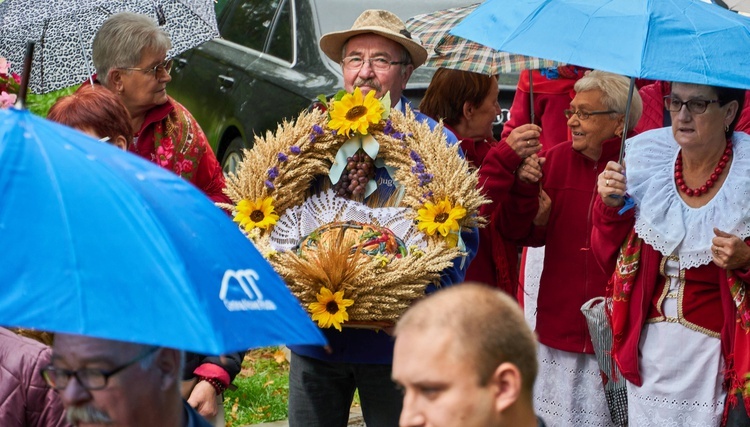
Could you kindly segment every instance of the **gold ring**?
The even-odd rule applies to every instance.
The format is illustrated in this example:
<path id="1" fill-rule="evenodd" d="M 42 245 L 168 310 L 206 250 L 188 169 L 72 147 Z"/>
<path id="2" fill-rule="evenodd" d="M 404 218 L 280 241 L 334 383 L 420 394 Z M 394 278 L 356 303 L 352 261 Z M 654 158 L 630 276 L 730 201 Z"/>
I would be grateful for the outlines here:
<path id="1" fill-rule="evenodd" d="M 718 255 L 719 253 L 718 249 L 714 249 L 713 252 L 715 255 Z"/>
<path id="2" fill-rule="evenodd" d="M 527 146 L 531 147 L 529 146 L 531 145 L 529 140 L 526 140 Z"/>
<path id="3" fill-rule="evenodd" d="M 605 186 L 609 187 L 610 179 L 606 179 L 605 184 Z"/>

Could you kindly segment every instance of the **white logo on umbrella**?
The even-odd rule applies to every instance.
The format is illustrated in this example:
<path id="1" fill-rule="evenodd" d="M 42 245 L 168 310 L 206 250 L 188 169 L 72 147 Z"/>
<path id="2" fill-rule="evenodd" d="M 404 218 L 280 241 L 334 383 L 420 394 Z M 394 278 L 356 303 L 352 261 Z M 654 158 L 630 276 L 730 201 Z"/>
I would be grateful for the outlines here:
<path id="1" fill-rule="evenodd" d="M 259 275 L 255 270 L 247 269 L 245 270 L 227 270 L 223 277 L 219 297 L 224 303 L 225 307 L 230 311 L 271 310 L 276 310 L 276 304 L 270 300 L 265 300 L 262 293 L 256 284 L 259 279 Z M 244 295 L 238 299 L 228 297 L 230 286 L 235 290 L 239 287 L 243 291 Z"/>

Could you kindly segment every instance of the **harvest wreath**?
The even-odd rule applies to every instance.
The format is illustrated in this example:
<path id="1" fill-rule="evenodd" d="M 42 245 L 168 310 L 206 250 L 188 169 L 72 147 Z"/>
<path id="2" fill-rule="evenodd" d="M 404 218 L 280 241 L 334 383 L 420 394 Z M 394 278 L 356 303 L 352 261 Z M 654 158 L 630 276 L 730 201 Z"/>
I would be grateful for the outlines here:
<path id="1" fill-rule="evenodd" d="M 439 282 L 441 271 L 451 266 L 454 259 L 465 254 L 460 232 L 482 225 L 484 221 L 478 214 L 479 207 L 487 201 L 477 189 L 477 175 L 458 154 L 458 145 L 448 146 L 440 124 L 432 132 L 428 125 L 417 120 L 408 106 L 405 114 L 391 108 L 388 94 L 381 100 L 375 99 L 373 90 L 364 97 L 357 87 L 353 93 L 341 92 L 328 103 L 328 113 L 317 110 L 301 113 L 296 120 L 281 123 L 276 132 L 257 137 L 252 150 L 247 150 L 235 173 L 228 176 L 226 192 L 235 205 L 219 205 L 233 211 L 234 219 L 285 281 L 290 289 L 321 327 L 361 326 L 382 327 L 393 324 L 415 299 L 422 297 L 428 284 Z M 377 172 L 381 185 L 375 182 Z M 382 185 L 392 179 L 393 185 Z"/>

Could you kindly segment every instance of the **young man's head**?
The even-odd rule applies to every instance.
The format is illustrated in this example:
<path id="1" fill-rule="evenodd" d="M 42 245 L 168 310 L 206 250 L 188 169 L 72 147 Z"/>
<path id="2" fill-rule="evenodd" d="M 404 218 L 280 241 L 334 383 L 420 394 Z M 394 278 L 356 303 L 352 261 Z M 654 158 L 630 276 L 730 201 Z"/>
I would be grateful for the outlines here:
<path id="1" fill-rule="evenodd" d="M 148 427 L 177 427 L 182 425 L 184 408 L 179 392 L 181 373 L 181 353 L 176 350 L 67 334 L 56 334 L 53 346 L 52 364 L 42 370 L 47 382 L 58 391 L 65 407 L 68 421 L 75 426 Z"/>
<path id="2" fill-rule="evenodd" d="M 393 378 L 404 390 L 404 402 L 400 426 L 470 427 L 513 426 L 536 425 L 532 402 L 532 390 L 537 371 L 535 340 L 516 302 L 500 291 L 476 284 L 461 284 L 435 293 L 409 309 L 397 324 L 393 366 Z"/>
<path id="3" fill-rule="evenodd" d="M 364 94 L 374 89 L 378 98 L 389 92 L 393 107 L 397 104 L 414 69 L 423 64 L 427 57 L 427 51 L 416 41 L 412 39 L 403 22 L 393 13 L 383 10 L 366 10 L 357 19 L 350 30 L 335 32 L 324 35 L 320 41 L 320 47 L 329 58 L 341 64 L 344 77 L 344 89 L 351 93 L 358 86 Z"/>

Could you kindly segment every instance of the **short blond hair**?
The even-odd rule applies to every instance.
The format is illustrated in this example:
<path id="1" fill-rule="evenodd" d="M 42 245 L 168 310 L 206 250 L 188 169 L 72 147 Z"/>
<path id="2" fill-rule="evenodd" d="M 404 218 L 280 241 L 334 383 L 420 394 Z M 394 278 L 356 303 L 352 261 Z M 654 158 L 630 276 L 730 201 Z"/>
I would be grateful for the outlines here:
<path id="1" fill-rule="evenodd" d="M 481 385 L 486 385 L 499 365 L 507 362 L 516 366 L 521 373 L 524 391 L 531 394 L 537 373 L 536 340 L 525 320 L 522 312 L 516 301 L 501 291 L 481 284 L 469 282 L 438 291 L 417 303 L 404 314 L 396 325 L 395 336 L 407 329 L 420 331 L 428 329 L 443 330 L 451 333 L 456 340 L 453 347 L 461 352 L 463 359 L 471 362 L 475 368 Z"/>

